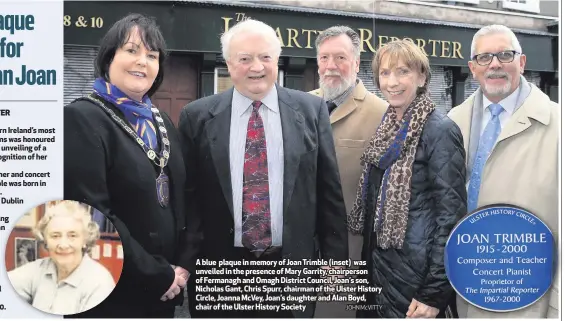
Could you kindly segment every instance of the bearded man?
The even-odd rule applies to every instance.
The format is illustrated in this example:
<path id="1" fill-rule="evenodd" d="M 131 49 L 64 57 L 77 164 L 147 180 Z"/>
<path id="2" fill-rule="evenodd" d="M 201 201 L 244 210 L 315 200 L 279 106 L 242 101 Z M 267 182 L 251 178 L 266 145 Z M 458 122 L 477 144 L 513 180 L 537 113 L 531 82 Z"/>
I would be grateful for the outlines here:
<path id="1" fill-rule="evenodd" d="M 320 33 L 316 40 L 317 59 L 320 88 L 310 93 L 323 98 L 327 103 L 333 135 L 345 204 L 348 213 L 350 212 L 355 198 L 358 181 L 362 171 L 360 160 L 361 156 L 380 123 L 388 104 L 366 89 L 361 80 L 357 78 L 360 62 L 361 43 L 358 33 L 346 26 L 333 26 Z M 355 318 L 355 310 L 346 310 L 344 303 L 324 303 L 318 302 L 315 318 L 340 317 Z M 362 236 L 353 234 L 349 231 L 349 257 L 353 260 L 360 260 L 363 241 Z"/>

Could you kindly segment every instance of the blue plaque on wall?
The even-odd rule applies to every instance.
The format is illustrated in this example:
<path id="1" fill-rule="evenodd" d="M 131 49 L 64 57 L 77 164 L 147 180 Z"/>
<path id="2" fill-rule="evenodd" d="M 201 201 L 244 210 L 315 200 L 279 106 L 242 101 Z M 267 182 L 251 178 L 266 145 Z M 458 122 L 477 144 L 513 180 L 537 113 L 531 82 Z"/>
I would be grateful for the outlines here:
<path id="1" fill-rule="evenodd" d="M 521 309 L 534 303 L 544 295 L 551 285 L 554 271 L 554 239 L 551 231 L 543 222 L 532 213 L 518 207 L 509 205 L 496 205 L 482 208 L 462 219 L 453 230 L 447 242 L 445 252 L 445 263 L 447 276 L 457 293 L 468 302 L 482 309 L 498 312 L 506 312 Z"/>

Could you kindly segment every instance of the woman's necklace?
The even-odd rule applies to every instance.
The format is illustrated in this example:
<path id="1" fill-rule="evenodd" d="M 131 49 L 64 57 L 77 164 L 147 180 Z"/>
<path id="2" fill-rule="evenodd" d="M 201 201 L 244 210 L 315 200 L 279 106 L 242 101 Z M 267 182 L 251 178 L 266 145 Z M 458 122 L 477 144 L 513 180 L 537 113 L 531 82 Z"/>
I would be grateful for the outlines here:
<path id="1" fill-rule="evenodd" d="M 160 136 L 162 144 L 162 150 L 160 154 L 148 146 L 138 134 L 108 107 L 101 101 L 92 94 L 85 97 L 86 98 L 102 108 L 121 128 L 133 138 L 144 151 L 147 157 L 156 165 L 160 168 L 160 174 L 156 179 L 156 191 L 158 201 L 161 207 L 167 207 L 170 198 L 169 193 L 169 179 L 163 170 L 167 165 L 170 155 L 170 142 L 169 142 L 166 129 L 158 108 L 152 106 L 151 110 L 158 125 L 158 132 Z"/>

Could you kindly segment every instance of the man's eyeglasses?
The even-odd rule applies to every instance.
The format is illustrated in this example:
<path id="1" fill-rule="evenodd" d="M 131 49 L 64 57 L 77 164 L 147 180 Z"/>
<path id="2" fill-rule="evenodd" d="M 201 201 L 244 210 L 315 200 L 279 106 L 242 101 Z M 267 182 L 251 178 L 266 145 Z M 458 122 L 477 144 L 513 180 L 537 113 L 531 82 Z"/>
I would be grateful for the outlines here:
<path id="1" fill-rule="evenodd" d="M 498 60 L 502 63 L 509 63 L 513 61 L 516 54 L 522 54 L 514 50 L 506 50 L 508 51 L 504 51 L 496 53 L 484 53 L 475 55 L 472 59 L 476 61 L 479 65 L 484 66 L 489 65 L 492 61 L 494 56 L 496 56 Z"/>

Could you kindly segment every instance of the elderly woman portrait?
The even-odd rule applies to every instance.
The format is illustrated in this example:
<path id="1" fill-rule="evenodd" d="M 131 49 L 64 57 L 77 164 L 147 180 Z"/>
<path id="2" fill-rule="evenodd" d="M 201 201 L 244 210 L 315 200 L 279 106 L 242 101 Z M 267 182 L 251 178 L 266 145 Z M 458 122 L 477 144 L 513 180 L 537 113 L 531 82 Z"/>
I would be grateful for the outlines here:
<path id="1" fill-rule="evenodd" d="M 74 314 L 89 310 L 99 304 L 108 297 L 115 287 L 115 283 L 109 271 L 102 265 L 89 256 L 89 252 L 99 238 L 99 226 L 91 220 L 91 216 L 85 206 L 77 202 L 69 201 L 63 201 L 47 209 L 45 215 L 37 224 L 35 231 L 35 236 L 48 252 L 49 256 L 26 264 L 8 272 L 9 281 L 20 296 L 34 307 L 44 312 L 61 315 Z"/>
<path id="2" fill-rule="evenodd" d="M 364 235 L 363 259 L 367 261 L 369 282 L 373 286 L 382 288 L 382 294 L 370 295 L 370 304 L 379 305 L 379 309 L 359 313 L 359 317 L 390 318 L 434 318 L 443 313 L 454 294 L 446 275 L 444 264 L 444 249 L 448 236 L 455 225 L 466 213 L 465 166 L 465 154 L 462 136 L 457 125 L 436 108 L 427 91 L 431 74 L 427 57 L 415 44 L 407 40 L 389 42 L 378 50 L 373 60 L 372 68 L 377 85 L 389 104 L 382 121 L 361 158 L 364 169 L 359 181 L 355 204 L 347 219 L 351 232 Z"/>
<path id="3" fill-rule="evenodd" d="M 123 243 L 124 265 L 120 280 L 111 296 L 97 307 L 74 317 L 115 318 L 174 318 L 175 306 L 182 304 L 183 296 L 181 290 L 186 284 L 188 277 L 187 265 L 181 263 L 186 228 L 183 198 L 185 184 L 185 171 L 178 134 L 169 116 L 154 105 L 151 98 L 163 82 L 165 70 L 166 46 L 164 38 L 154 19 L 140 14 L 130 14 L 116 22 L 102 38 L 94 66 L 96 78 L 90 94 L 76 100 L 64 108 L 64 197 L 89 204 L 108 217 L 118 232 Z"/>

